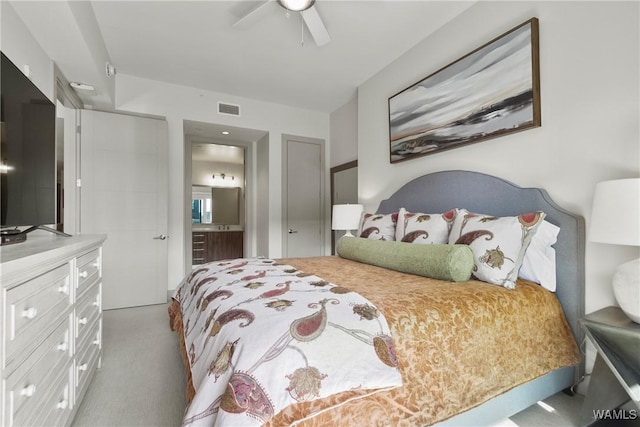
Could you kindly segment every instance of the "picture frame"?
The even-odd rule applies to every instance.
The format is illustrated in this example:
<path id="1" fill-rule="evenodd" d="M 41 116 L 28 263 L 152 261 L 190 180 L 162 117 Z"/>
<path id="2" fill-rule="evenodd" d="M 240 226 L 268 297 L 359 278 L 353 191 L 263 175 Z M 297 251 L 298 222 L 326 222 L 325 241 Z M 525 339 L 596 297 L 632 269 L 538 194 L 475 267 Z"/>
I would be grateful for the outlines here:
<path id="1" fill-rule="evenodd" d="M 539 24 L 537 18 L 531 18 L 466 55 L 388 98 L 389 119 L 390 162 L 395 163 L 541 126 L 539 63 Z"/>

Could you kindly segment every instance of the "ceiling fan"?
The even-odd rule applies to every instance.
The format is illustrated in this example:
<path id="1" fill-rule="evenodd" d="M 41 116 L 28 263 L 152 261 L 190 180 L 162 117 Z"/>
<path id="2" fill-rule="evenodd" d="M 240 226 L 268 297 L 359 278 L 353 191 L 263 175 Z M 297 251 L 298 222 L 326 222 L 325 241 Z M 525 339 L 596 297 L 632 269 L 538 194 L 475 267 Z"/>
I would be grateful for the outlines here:
<path id="1" fill-rule="evenodd" d="M 273 4 L 277 4 L 289 12 L 300 12 L 307 28 L 318 46 L 322 46 L 330 42 L 331 38 L 323 22 L 318 13 L 314 4 L 316 0 L 264 0 L 249 11 L 232 25 L 235 27 L 246 25 L 252 20 L 272 7 Z"/>

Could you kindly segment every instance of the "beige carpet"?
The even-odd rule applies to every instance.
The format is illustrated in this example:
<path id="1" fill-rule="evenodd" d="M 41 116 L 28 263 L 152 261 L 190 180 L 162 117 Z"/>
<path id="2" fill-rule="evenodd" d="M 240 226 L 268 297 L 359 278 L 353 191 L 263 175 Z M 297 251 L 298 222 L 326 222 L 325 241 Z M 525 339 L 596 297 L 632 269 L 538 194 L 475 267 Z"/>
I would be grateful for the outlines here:
<path id="1" fill-rule="evenodd" d="M 170 330 L 167 309 L 168 305 L 158 305 L 106 311 L 103 314 L 103 348 L 102 367 L 98 370 L 76 415 L 73 426 L 180 426 L 185 407 L 184 390 L 185 379 L 177 341 L 174 333 Z"/>

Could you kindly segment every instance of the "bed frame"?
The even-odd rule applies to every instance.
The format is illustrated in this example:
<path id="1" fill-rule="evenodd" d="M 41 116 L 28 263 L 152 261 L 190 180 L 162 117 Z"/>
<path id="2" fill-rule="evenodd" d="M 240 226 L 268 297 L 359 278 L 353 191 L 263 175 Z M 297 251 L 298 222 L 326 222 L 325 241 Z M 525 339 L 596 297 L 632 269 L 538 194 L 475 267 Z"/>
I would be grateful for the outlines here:
<path id="1" fill-rule="evenodd" d="M 546 213 L 546 220 L 560 228 L 557 242 L 554 246 L 556 250 L 557 280 L 557 295 L 577 343 L 582 343 L 584 335 L 578 321 L 584 314 L 584 250 L 585 234 L 584 219 L 561 208 L 551 199 L 545 190 L 536 188 L 522 188 L 500 178 L 476 172 L 455 170 L 433 173 L 417 178 L 403 186 L 390 197 L 380 203 L 377 213 L 387 214 L 398 211 L 402 207 L 413 212 L 444 212 L 453 208 L 464 208 L 473 212 L 498 216 L 513 216 L 532 211 L 540 210 Z M 438 424 L 447 426 L 490 425 L 513 415 L 543 399 L 578 383 L 584 374 L 584 360 L 579 366 L 560 369 L 511 390 L 481 405 Z"/>

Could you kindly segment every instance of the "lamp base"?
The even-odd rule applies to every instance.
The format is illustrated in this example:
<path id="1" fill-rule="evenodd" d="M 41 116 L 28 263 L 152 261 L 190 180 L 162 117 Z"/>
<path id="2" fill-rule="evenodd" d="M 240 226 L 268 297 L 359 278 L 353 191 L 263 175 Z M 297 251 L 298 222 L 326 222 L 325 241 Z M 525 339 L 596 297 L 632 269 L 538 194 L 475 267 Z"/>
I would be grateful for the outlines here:
<path id="1" fill-rule="evenodd" d="M 615 297 L 621 309 L 633 322 L 640 323 L 640 257 L 639 259 L 628 262 L 621 265 L 617 268 L 613 278 L 613 289 Z"/>

